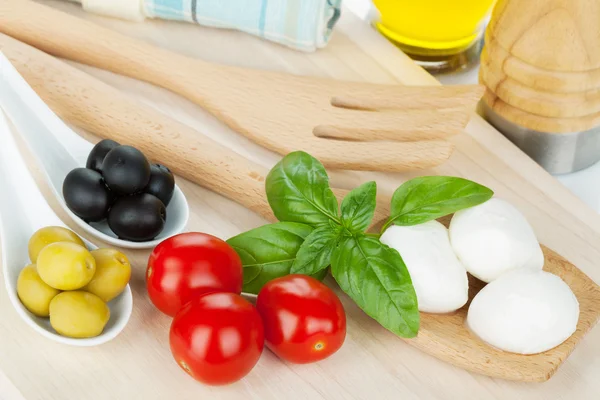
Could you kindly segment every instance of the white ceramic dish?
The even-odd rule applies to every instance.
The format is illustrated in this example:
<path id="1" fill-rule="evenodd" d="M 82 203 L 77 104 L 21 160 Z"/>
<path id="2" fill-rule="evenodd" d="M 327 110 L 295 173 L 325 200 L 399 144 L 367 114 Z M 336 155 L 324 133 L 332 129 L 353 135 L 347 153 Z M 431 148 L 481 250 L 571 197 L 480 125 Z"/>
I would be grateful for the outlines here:
<path id="1" fill-rule="evenodd" d="M 0 198 L 0 238 L 2 249 L 2 264 L 5 286 L 10 300 L 20 317 L 37 332 L 50 339 L 65 344 L 86 347 L 99 345 L 107 342 L 114 338 L 124 329 L 132 313 L 133 301 L 129 284 L 122 294 L 108 303 L 111 314 L 110 319 L 102 334 L 96 337 L 87 339 L 75 339 L 62 336 L 56 333 L 50 325 L 49 319 L 36 317 L 23 306 L 18 297 L 16 288 L 19 274 L 24 267 L 30 264 L 28 253 L 28 242 L 33 233 L 42 227 L 51 226 L 65 226 L 52 210 L 39 190 L 24 161 L 20 154 L 3 113 L 0 110 L 0 187 L 2 191 Z M 88 249 L 92 250 L 98 247 L 84 240 Z"/>
<path id="2" fill-rule="evenodd" d="M 93 146 L 69 128 L 41 99 L 20 75 L 4 55 L 0 51 L 0 105 L 25 140 L 44 171 L 48 182 L 61 205 L 73 220 L 83 229 L 91 235 L 114 246 L 135 249 L 153 248 L 167 238 L 183 232 L 189 218 L 189 206 L 181 189 L 176 185 L 173 197 L 167 208 L 167 217 L 164 229 L 153 241 L 135 242 L 119 239 L 111 230 L 106 222 L 94 223 L 89 224 L 78 217 L 67 207 L 62 194 L 62 185 L 65 177 L 73 169 L 85 166 L 87 158 Z"/>

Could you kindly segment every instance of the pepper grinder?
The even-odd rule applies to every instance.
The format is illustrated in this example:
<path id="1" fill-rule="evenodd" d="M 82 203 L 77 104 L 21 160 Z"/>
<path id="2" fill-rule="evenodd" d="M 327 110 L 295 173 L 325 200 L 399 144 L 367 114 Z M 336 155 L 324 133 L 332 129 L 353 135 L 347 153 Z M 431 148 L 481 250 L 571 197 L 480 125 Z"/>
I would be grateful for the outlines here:
<path id="1" fill-rule="evenodd" d="M 587 167 L 600 160 L 600 0 L 498 0 L 485 34 L 485 45 L 482 52 L 479 80 L 487 88 L 481 104 L 484 117 L 545 169 L 554 174 L 570 173 Z"/>

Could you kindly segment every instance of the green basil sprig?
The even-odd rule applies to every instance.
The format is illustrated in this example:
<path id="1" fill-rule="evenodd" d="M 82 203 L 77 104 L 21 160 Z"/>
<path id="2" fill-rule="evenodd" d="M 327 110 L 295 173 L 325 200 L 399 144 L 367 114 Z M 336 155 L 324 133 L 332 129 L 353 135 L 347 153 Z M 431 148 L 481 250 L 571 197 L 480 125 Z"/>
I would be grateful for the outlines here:
<path id="1" fill-rule="evenodd" d="M 322 164 L 306 152 L 293 152 L 284 157 L 269 173 L 266 180 L 266 195 L 276 217 L 282 222 L 257 228 L 227 240 L 241 257 L 244 268 L 244 292 L 257 293 L 269 280 L 292 273 L 306 274 L 322 279 L 331 265 L 332 274 L 344 292 L 350 296 L 360 308 L 386 328 L 400 336 L 408 338 L 417 336 L 420 320 L 416 294 L 407 268 L 398 252 L 380 242 L 378 235 L 364 233 L 371 223 L 375 212 L 377 187 L 375 182 L 368 182 L 353 190 L 344 198 L 339 209 L 337 200 L 329 185 L 329 178 Z M 432 176 L 410 180 L 397 189 L 392 198 L 391 216 L 384 226 L 383 231 L 393 224 L 412 225 L 423 223 L 487 201 L 494 194 L 490 189 L 462 178 Z"/>
<path id="2" fill-rule="evenodd" d="M 273 279 L 290 274 L 291 267 L 296 259 L 296 255 L 307 237 L 312 233 L 313 227 L 303 224 L 288 222 L 282 222 L 259 227 L 231 238 L 227 242 L 240 256 L 244 269 L 244 275 L 243 292 L 257 294 L 265 283 Z M 314 277 L 321 280 L 325 277 L 327 270 L 318 272 Z"/>
<path id="3" fill-rule="evenodd" d="M 486 187 L 462 178 L 441 176 L 426 176 L 412 179 L 399 187 L 395 192 L 391 201 L 391 216 L 383 227 L 382 232 L 393 224 L 404 226 L 415 225 L 423 223 L 449 215 L 463 209 L 472 207 L 488 200 L 494 195 L 493 191 Z"/>
<path id="4" fill-rule="evenodd" d="M 343 226 L 351 232 L 356 233 L 360 233 L 366 230 L 372 222 L 376 207 L 376 198 L 377 186 L 375 182 L 367 182 L 350 192 L 343 200 L 341 205 L 342 221 Z"/>
<path id="5" fill-rule="evenodd" d="M 369 237 L 359 234 L 354 236 L 345 238 L 333 253 L 332 262 L 332 274 L 344 292 L 348 294 L 360 308 L 386 328 L 401 337 L 410 338 L 417 335 L 420 319 L 416 294 L 408 271 L 399 253 L 380 242 L 377 238 Z"/>
<path id="6" fill-rule="evenodd" d="M 330 220 L 340 223 L 337 199 L 329 186 L 329 178 L 323 165 L 317 160 L 305 152 L 293 152 L 284 157 L 270 172 L 266 179 L 266 192 L 268 201 L 277 219 L 281 221 L 297 222 L 315 226 L 326 223 Z"/>
<path id="7" fill-rule="evenodd" d="M 342 230 L 338 227 L 333 227 L 329 225 L 324 225 L 317 228 L 307 237 L 297 253 L 296 259 L 291 268 L 291 273 L 298 274 L 313 275 L 325 269 L 330 265 L 331 255 L 333 251 L 336 247 L 341 237 Z"/>

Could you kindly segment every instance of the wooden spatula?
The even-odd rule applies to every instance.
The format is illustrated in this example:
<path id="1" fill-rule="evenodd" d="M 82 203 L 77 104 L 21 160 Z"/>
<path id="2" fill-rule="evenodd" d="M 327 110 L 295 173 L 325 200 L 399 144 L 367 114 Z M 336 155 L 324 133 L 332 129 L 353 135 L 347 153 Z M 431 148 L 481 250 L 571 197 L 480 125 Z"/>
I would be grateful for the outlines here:
<path id="1" fill-rule="evenodd" d="M 184 125 L 172 120 L 151 108 L 137 103 L 115 89 L 68 65 L 0 33 L 0 49 L 9 59 L 35 90 L 62 118 L 103 138 L 110 138 L 139 147 L 153 159 L 167 164 L 179 174 L 230 198 L 271 220 L 274 218 L 265 199 L 263 188 L 265 169 L 251 162 Z M 577 332 L 560 346 L 541 354 L 525 356 L 499 351 L 487 345 L 469 332 L 465 325 L 467 306 L 452 314 L 444 315 L 422 313 L 420 330 L 417 338 L 406 340 L 410 344 L 435 357 L 467 370 L 499 378 L 523 381 L 544 381 L 550 378 L 578 343 L 597 321 L 600 313 L 600 291 L 597 285 L 577 268 L 551 250 L 544 247 L 546 260 L 545 269 L 561 277 L 572 289 L 579 301 L 581 312 Z M 389 214 L 386 206 L 390 203 L 379 198 L 377 220 Z M 482 283 L 472 279 L 470 287 L 471 298 L 481 289 Z M 337 191 L 338 196 L 344 195 L 343 191 Z"/>
<path id="2" fill-rule="evenodd" d="M 479 86 L 408 87 L 335 81 L 210 64 L 161 49 L 33 2 L 21 0 L 3 0 L 0 4 L 0 31 L 51 54 L 149 82 L 176 92 L 201 106 L 233 129 L 268 149 L 283 154 L 296 150 L 305 150 L 321 160 L 325 165 L 336 168 L 395 171 L 433 167 L 446 161 L 452 153 L 452 145 L 441 139 L 462 131 L 483 92 Z"/>

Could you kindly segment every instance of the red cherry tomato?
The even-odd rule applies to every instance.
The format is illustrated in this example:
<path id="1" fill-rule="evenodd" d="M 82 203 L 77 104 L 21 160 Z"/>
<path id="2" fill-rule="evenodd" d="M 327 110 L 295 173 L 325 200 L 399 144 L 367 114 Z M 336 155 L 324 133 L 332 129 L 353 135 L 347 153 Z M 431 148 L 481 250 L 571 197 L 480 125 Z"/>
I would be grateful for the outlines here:
<path id="1" fill-rule="evenodd" d="M 246 376 L 259 360 L 264 344 L 264 333 L 261 318 L 254 306 L 237 294 L 227 293 L 211 293 L 197 298 L 186 304 L 177 314 L 173 320 L 170 332 L 170 345 L 173 356 L 182 369 L 195 379 L 203 383 L 213 385 L 222 385 L 232 383 Z"/>
<path id="2" fill-rule="evenodd" d="M 282 359 L 294 363 L 308 363 L 325 359 L 337 351 L 343 344 L 346 334 L 346 316 L 341 302 L 332 290 L 319 281 L 311 277 L 303 275 L 289 275 L 269 281 L 260 291 L 257 300 L 256 307 L 263 320 L 267 347 Z"/>
<path id="3" fill-rule="evenodd" d="M 150 299 L 158 309 L 168 315 L 173 316 L 180 310 L 182 306 L 196 297 L 211 292 L 228 292 L 240 294 L 242 289 L 243 279 L 242 263 L 237 253 L 225 242 L 220 239 L 210 235 L 201 233 L 183 233 L 162 241 L 153 251 L 149 259 L 146 277 L 147 289 Z"/>

